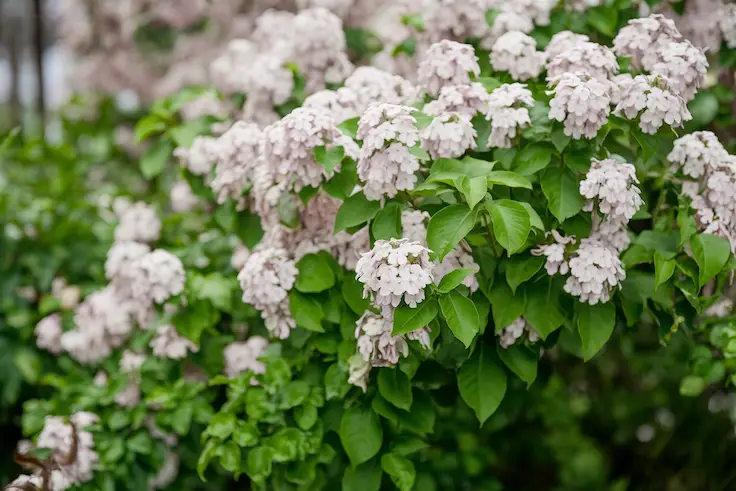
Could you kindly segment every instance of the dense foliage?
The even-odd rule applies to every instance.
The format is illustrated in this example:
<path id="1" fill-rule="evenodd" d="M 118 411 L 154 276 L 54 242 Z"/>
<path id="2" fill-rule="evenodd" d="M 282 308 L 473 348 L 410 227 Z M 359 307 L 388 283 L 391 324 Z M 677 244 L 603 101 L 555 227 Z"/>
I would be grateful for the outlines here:
<path id="1" fill-rule="evenodd" d="M 61 142 L 49 144 L 12 131 L 0 147 L 0 207 L 4 228 L 0 277 L 0 398 L 9 435 L 32 438 L 18 447 L 52 469 L 50 482 L 32 468 L 13 481 L 17 489 L 321 489 L 370 490 L 387 489 L 724 490 L 734 486 L 736 396 L 727 392 L 736 377 L 736 333 L 731 316 L 736 242 L 736 161 L 733 151 L 732 79 L 720 76 L 733 70 L 734 9 L 721 5 L 725 21 L 716 21 L 722 50 L 710 55 L 683 37 L 672 20 L 621 0 L 594 6 L 521 1 L 508 4 L 435 1 L 421 15 L 409 1 L 395 5 L 392 34 L 343 27 L 340 17 L 322 8 L 262 14 L 250 39 L 233 42 L 212 66 L 211 87 L 189 88 L 154 103 L 144 114 L 124 112 L 110 100 L 72 106 L 62 114 Z M 8 464 L 1 469 L 9 483 L 19 472 Z"/>

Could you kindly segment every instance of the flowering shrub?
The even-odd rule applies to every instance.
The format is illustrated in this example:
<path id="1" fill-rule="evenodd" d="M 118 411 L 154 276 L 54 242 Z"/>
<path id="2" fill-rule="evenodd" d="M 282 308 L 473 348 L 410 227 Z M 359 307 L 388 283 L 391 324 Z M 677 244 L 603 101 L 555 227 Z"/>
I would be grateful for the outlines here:
<path id="1" fill-rule="evenodd" d="M 736 160 L 729 154 L 731 126 L 717 85 L 707 89 L 709 59 L 662 13 L 639 17 L 627 1 L 603 5 L 517 1 L 498 7 L 491 2 L 435 0 L 420 13 L 410 1 L 387 8 L 394 32 L 376 34 L 386 47 L 372 59 L 376 66 L 352 66 L 370 59 L 371 49 L 349 49 L 341 18 L 349 18 L 350 2 L 299 2 L 300 12 L 266 11 L 249 39 L 230 43 L 213 73 L 214 88 L 189 89 L 155 103 L 134 129 L 137 140 L 147 145 L 138 162 L 149 192 L 101 200 L 99 233 L 81 239 L 97 247 L 84 261 L 92 271 L 86 275 L 66 266 L 68 278 L 48 300 L 26 299 L 25 316 L 36 305 L 42 317 L 33 328 L 25 318 L 9 323 L 50 355 L 26 348 L 21 368 L 44 360 L 51 368 L 28 379 L 54 389 L 26 402 L 21 423 L 30 441 L 21 450 L 44 465 L 15 479 L 16 489 L 220 489 L 233 479 L 257 489 L 502 489 L 503 485 L 603 490 L 609 470 L 600 450 L 580 428 L 598 389 L 596 377 L 576 374 L 591 359 L 614 388 L 604 396 L 629 404 L 642 389 L 657 393 L 656 402 L 640 403 L 665 432 L 672 430 L 677 394 L 696 395 L 734 381 L 730 291 L 736 247 Z M 602 409 L 602 427 L 623 427 L 621 441 L 651 442 L 656 427 Z M 503 474 L 510 456 L 559 465 L 551 478 Z M 606 361 L 646 379 L 642 387 L 615 387 Z M 634 356 L 635 335 L 667 350 L 649 358 Z M 727 394 L 711 398 L 713 413 L 734 407 Z M 516 442 L 530 427 L 544 432 L 543 442 Z M 734 453 L 733 444 L 708 465 L 718 465 Z M 29 158 L 10 141 L 12 159 Z M 701 477 L 683 474 L 685 489 Z M 271 25 L 290 33 L 280 42 Z M 683 330 L 698 344 L 689 352 Z M 723 439 L 717 422 L 707 432 Z M 94 182 L 79 193 L 91 198 Z M 609 489 L 627 489 L 624 478 Z"/>

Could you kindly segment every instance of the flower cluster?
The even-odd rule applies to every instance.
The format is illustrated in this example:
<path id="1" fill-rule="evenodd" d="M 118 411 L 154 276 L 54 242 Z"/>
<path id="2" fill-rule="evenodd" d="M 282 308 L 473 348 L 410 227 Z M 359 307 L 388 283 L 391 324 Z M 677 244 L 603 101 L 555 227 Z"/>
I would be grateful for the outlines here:
<path id="1" fill-rule="evenodd" d="M 668 79 L 672 88 L 687 102 L 693 99 L 697 91 L 704 83 L 707 70 L 709 65 L 704 52 L 687 41 L 671 42 L 663 46 L 657 53 L 658 58 L 651 68 L 652 73 L 663 75 Z"/>
<path id="2" fill-rule="evenodd" d="M 475 140 L 477 133 L 473 127 L 469 117 L 456 113 L 444 113 L 434 118 L 427 127 L 421 130 L 419 134 L 423 148 L 427 151 L 432 158 L 452 158 L 461 157 L 466 151 L 477 147 Z"/>
<path id="3" fill-rule="evenodd" d="M 502 71 L 508 71 L 513 80 L 522 81 L 537 77 L 541 72 L 544 66 L 545 54 L 536 50 L 536 41 L 528 35 L 518 31 L 512 31 L 502 35 L 496 40 L 491 49 L 490 60 L 495 70 Z"/>
<path id="4" fill-rule="evenodd" d="M 578 248 L 572 255 L 569 261 L 570 274 L 563 289 L 568 293 L 579 298 L 581 302 L 586 302 L 592 305 L 609 302 L 611 293 L 626 277 L 621 261 L 616 251 L 606 243 L 592 237 L 582 239 Z"/>
<path id="5" fill-rule="evenodd" d="M 225 375 L 229 377 L 234 377 L 249 370 L 254 374 L 261 374 L 265 373 L 265 364 L 258 359 L 269 344 L 268 340 L 259 336 L 252 336 L 243 342 L 234 342 L 225 347 L 223 353 L 225 366 L 224 371 Z M 256 383 L 255 379 L 252 379 L 251 383 Z"/>
<path id="6" fill-rule="evenodd" d="M 610 110 L 610 90 L 608 82 L 602 82 L 585 73 L 564 73 L 550 81 L 553 97 L 550 103 L 549 118 L 557 121 L 564 122 L 564 134 L 575 139 L 586 138 L 594 138 L 598 131 L 607 121 Z"/>
<path id="7" fill-rule="evenodd" d="M 554 229 L 551 233 L 554 240 L 552 243 L 539 245 L 536 249 L 532 250 L 532 254 L 536 256 L 545 256 L 546 259 L 545 268 L 548 275 L 552 276 L 556 274 L 566 275 L 569 271 L 569 267 L 566 249 L 567 246 L 575 242 L 574 236 L 566 237 L 562 235 Z"/>
<path id="8" fill-rule="evenodd" d="M 529 342 L 534 343 L 539 341 L 540 337 L 538 332 L 534 328 L 529 325 L 523 317 L 519 317 L 510 324 L 502 329 L 498 334 L 501 347 L 507 349 L 518 341 L 526 331 Z"/>
<path id="9" fill-rule="evenodd" d="M 512 84 L 504 84 L 492 91 L 489 97 L 486 119 L 491 121 L 491 133 L 488 146 L 500 148 L 510 148 L 512 144 L 512 139 L 516 137 L 519 130 L 531 125 L 528 108 L 534 106 L 534 100 L 530 91 L 526 88 L 526 84 L 514 83 Z"/>
<path id="10" fill-rule="evenodd" d="M 404 302 L 412 308 L 424 300 L 424 288 L 432 282 L 433 278 L 432 273 L 433 265 L 429 260 L 429 250 L 417 242 L 413 242 L 408 239 L 392 239 L 388 241 L 382 240 L 377 240 L 373 248 L 361 256 L 356 267 L 356 276 L 358 280 L 364 283 L 364 295 L 370 295 L 374 303 L 382 308 L 398 306 L 403 298 Z"/>
<path id="11" fill-rule="evenodd" d="M 434 96 L 438 95 L 442 87 L 450 85 L 466 85 L 471 83 L 470 75 L 478 77 L 480 73 L 480 68 L 477 57 L 472 46 L 448 40 L 444 40 L 430 46 L 419 65 L 417 73 L 419 83 L 429 95 Z"/>
<path id="12" fill-rule="evenodd" d="M 601 160 L 592 159 L 590 168 L 584 180 L 580 181 L 580 192 L 582 196 L 588 199 L 587 209 L 592 210 L 594 206 L 610 219 L 628 221 L 632 218 L 643 202 L 640 196 L 640 190 L 637 186 L 639 181 L 636 176 L 636 169 L 632 164 L 622 163 L 610 158 Z"/>
<path id="13" fill-rule="evenodd" d="M 675 25 L 674 21 L 660 14 L 654 14 L 647 17 L 630 20 L 627 25 L 620 29 L 613 41 L 614 52 L 619 56 L 626 56 L 631 57 L 632 65 L 636 68 L 652 69 L 657 60 L 657 53 L 659 49 L 674 41 L 678 41 L 683 38 Z"/>
<path id="14" fill-rule="evenodd" d="M 418 158 L 409 151 L 419 142 L 419 132 L 416 126 L 416 120 L 412 114 L 414 110 L 410 107 L 382 103 L 371 105 L 360 118 L 357 137 L 363 141 L 358 164 L 358 176 L 363 183 L 365 196 L 371 200 L 378 200 L 384 197 L 393 197 L 401 190 L 412 190 L 416 181 L 415 173 L 420 167 Z"/>
<path id="15" fill-rule="evenodd" d="M 586 72 L 591 76 L 600 80 L 610 80 L 618 71 L 619 67 L 614 54 L 609 48 L 592 42 L 581 42 L 574 39 L 570 46 L 556 54 L 547 64 L 547 76 L 549 80 L 568 72 Z M 554 49 L 559 49 L 562 42 L 558 41 L 558 46 Z"/>
<path id="16" fill-rule="evenodd" d="M 689 121 L 692 117 L 683 98 L 671 90 L 671 86 L 668 79 L 660 75 L 638 75 L 625 85 L 619 97 L 619 101 L 614 112 L 629 119 L 639 118 L 639 125 L 642 131 L 649 134 L 654 134 L 665 123 L 673 127 L 680 127 L 684 122 Z"/>
<path id="17" fill-rule="evenodd" d="M 710 173 L 722 165 L 728 158 L 728 153 L 715 135 L 709 131 L 700 131 L 685 135 L 675 140 L 672 151 L 667 157 L 670 162 L 680 167 L 683 173 L 688 176 L 696 179 Z"/>
<path id="18" fill-rule="evenodd" d="M 253 167 L 257 161 L 259 145 L 261 140 L 261 131 L 256 124 L 237 120 L 218 140 L 218 149 L 214 177 L 209 184 L 216 196 L 218 203 L 222 204 L 228 199 L 240 200 L 245 185 L 253 179 Z"/>
<path id="19" fill-rule="evenodd" d="M 430 115 L 438 116 L 444 113 L 457 113 L 471 118 L 480 113 L 486 112 L 489 101 L 489 95 L 484 86 L 476 82 L 466 85 L 449 85 L 441 87 L 439 95 L 436 100 L 426 104 L 423 108 L 423 112 Z"/>

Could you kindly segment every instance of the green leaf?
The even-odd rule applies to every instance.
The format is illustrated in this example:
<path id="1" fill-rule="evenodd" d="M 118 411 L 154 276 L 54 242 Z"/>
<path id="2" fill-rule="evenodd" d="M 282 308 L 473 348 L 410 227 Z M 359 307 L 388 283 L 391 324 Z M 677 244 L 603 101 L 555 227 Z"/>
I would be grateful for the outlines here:
<path id="1" fill-rule="evenodd" d="M 355 161 L 349 158 L 344 158 L 340 167 L 340 171 L 335 174 L 326 182 L 322 183 L 322 188 L 331 196 L 341 200 L 347 199 L 352 193 L 358 181 L 357 170 L 357 165 Z"/>
<path id="2" fill-rule="evenodd" d="M 375 217 L 371 225 L 371 231 L 375 240 L 389 240 L 393 238 L 398 239 L 402 238 L 402 229 L 401 216 L 402 208 L 399 203 L 391 202 L 386 205 Z"/>
<path id="3" fill-rule="evenodd" d="M 348 467 L 343 474 L 342 483 L 342 491 L 379 491 L 381 487 L 381 481 L 383 472 L 376 461 L 368 461 L 356 467 Z"/>
<path id="4" fill-rule="evenodd" d="M 677 222 L 680 233 L 680 238 L 679 245 L 681 246 L 697 233 L 697 225 L 694 218 L 690 213 L 688 207 L 682 206 L 678 209 L 677 218 Z"/>
<path id="5" fill-rule="evenodd" d="M 487 186 L 486 179 L 482 176 L 471 178 L 463 176 L 458 180 L 456 182 L 456 187 L 464 196 L 469 208 L 473 209 L 486 195 L 487 191 Z"/>
<path id="6" fill-rule="evenodd" d="M 429 155 L 427 151 L 422 148 L 419 143 L 417 145 L 409 149 L 409 153 L 421 160 L 427 161 L 431 160 L 431 156 Z"/>
<path id="7" fill-rule="evenodd" d="M 337 214 L 335 221 L 334 234 L 346 229 L 360 225 L 372 219 L 379 211 L 381 207 L 380 201 L 371 201 L 366 199 L 365 195 L 361 192 L 351 196 L 344 201 Z"/>
<path id="8" fill-rule="evenodd" d="M 579 213 L 584 205 L 584 200 L 579 191 L 579 183 L 573 172 L 567 168 L 561 169 L 556 167 L 547 169 L 541 178 L 541 184 L 543 192 L 548 201 L 548 207 L 557 220 L 561 222 Z"/>
<path id="9" fill-rule="evenodd" d="M 211 122 L 206 119 L 208 118 L 202 118 L 190 121 L 169 130 L 169 134 L 177 147 L 189 148 L 197 137 L 209 133 Z"/>
<path id="10" fill-rule="evenodd" d="M 160 139 L 148 148 L 141 157 L 140 162 L 140 169 L 143 175 L 147 179 L 151 179 L 159 175 L 164 169 L 173 151 L 173 145 L 171 141 L 167 139 Z"/>
<path id="11" fill-rule="evenodd" d="M 300 225 L 300 207 L 299 200 L 296 195 L 286 192 L 279 197 L 277 204 L 277 213 L 280 223 L 290 229 L 297 229 Z"/>
<path id="12" fill-rule="evenodd" d="M 343 146 L 336 146 L 329 150 L 324 146 L 318 146 L 313 149 L 315 159 L 326 171 L 329 176 L 333 171 L 341 162 L 345 154 Z"/>
<path id="13" fill-rule="evenodd" d="M 35 384 L 38 380 L 42 366 L 42 361 L 37 351 L 25 347 L 14 349 L 12 354 L 13 360 L 15 366 L 23 377 L 25 381 L 31 384 Z"/>
<path id="14" fill-rule="evenodd" d="M 325 373 L 324 379 L 325 389 L 325 396 L 327 400 L 342 399 L 352 387 L 348 383 L 348 373 L 341 369 L 338 363 L 334 363 L 329 366 Z"/>
<path id="15" fill-rule="evenodd" d="M 475 224 L 477 216 L 477 212 L 469 208 L 464 204 L 455 204 L 446 207 L 433 215 L 430 220 L 427 229 L 427 243 L 429 248 L 436 253 L 440 261 L 471 231 Z"/>
<path id="16" fill-rule="evenodd" d="M 497 350 L 499 357 L 508 368 L 527 384 L 527 387 L 531 386 L 536 378 L 539 359 L 539 352 L 523 344 L 514 344 L 505 349 L 499 345 Z"/>
<path id="17" fill-rule="evenodd" d="M 437 316 L 438 310 L 437 300 L 430 298 L 419 304 L 416 308 L 412 308 L 404 306 L 397 307 L 394 311 L 393 335 L 402 335 L 425 327 Z"/>
<path id="18" fill-rule="evenodd" d="M 495 327 L 495 333 L 499 332 L 521 316 L 524 312 L 526 302 L 523 291 L 515 294 L 508 285 L 502 282 L 497 282 L 490 292 L 491 309 Z"/>
<path id="19" fill-rule="evenodd" d="M 654 253 L 655 275 L 655 288 L 664 283 L 673 275 L 677 262 L 675 258 L 669 259 L 665 259 L 661 253 L 658 251 Z"/>
<path id="20" fill-rule="evenodd" d="M 381 458 L 381 467 L 390 477 L 395 486 L 401 491 L 410 491 L 414 485 L 416 477 L 416 471 L 413 463 L 405 457 L 392 452 L 393 453 L 384 454 Z"/>
<path id="21" fill-rule="evenodd" d="M 456 291 L 452 291 L 447 294 L 439 296 L 439 302 L 442 315 L 456 338 L 462 342 L 468 348 L 480 329 L 480 321 L 478 312 L 473 302 L 469 299 Z"/>
<path id="22" fill-rule="evenodd" d="M 536 211 L 529 203 L 525 202 L 518 202 L 526 209 L 529 214 L 531 227 L 543 232 L 546 230 L 544 224 Z"/>
<path id="23" fill-rule="evenodd" d="M 309 395 L 311 390 L 309 385 L 307 382 L 300 380 L 295 380 L 290 382 L 280 391 L 281 399 L 280 409 L 290 409 L 300 405 L 306 400 Z"/>
<path id="24" fill-rule="evenodd" d="M 200 478 L 204 482 L 206 482 L 206 477 L 205 479 L 204 473 L 216 451 L 220 443 L 218 440 L 208 440 L 199 456 L 197 464 L 197 472 Z"/>
<path id="25" fill-rule="evenodd" d="M 298 326 L 313 332 L 325 332 L 321 324 L 324 314 L 320 304 L 317 300 L 300 293 L 296 290 L 292 290 L 289 295 L 290 305 L 290 310 L 295 321 Z"/>
<path id="26" fill-rule="evenodd" d="M 706 381 L 701 377 L 693 375 L 688 375 L 681 381 L 680 388 L 680 394 L 687 397 L 694 397 L 700 395 L 706 387 Z"/>
<path id="27" fill-rule="evenodd" d="M 405 456 L 413 454 L 419 451 L 424 450 L 429 448 L 429 444 L 423 440 L 415 437 L 407 436 L 400 436 L 395 438 L 393 443 L 391 446 L 391 452 L 396 454 Z"/>
<path id="28" fill-rule="evenodd" d="M 530 286 L 525 287 L 526 293 L 526 303 L 524 311 L 524 317 L 533 328 L 537 330 L 543 339 L 560 327 L 567 317 L 566 313 L 561 304 L 562 294 L 562 286 L 565 282 L 560 278 L 551 279 L 540 281 Z"/>
<path id="29" fill-rule="evenodd" d="M 730 246 L 728 240 L 724 238 L 709 234 L 698 234 L 690 238 L 690 243 L 694 257 L 699 269 L 699 287 L 701 287 L 716 276 L 723 268 L 726 264 L 730 256 Z"/>
<path id="30" fill-rule="evenodd" d="M 221 466 L 226 470 L 232 473 L 239 473 L 241 460 L 241 452 L 240 448 L 234 441 L 230 440 L 221 445 L 217 450 Z"/>
<path id="31" fill-rule="evenodd" d="M 207 435 L 223 440 L 231 435 L 236 427 L 236 418 L 234 414 L 227 412 L 220 412 L 213 417 L 208 426 L 206 432 Z"/>
<path id="32" fill-rule="evenodd" d="M 331 267 L 322 255 L 312 254 L 307 254 L 296 264 L 299 271 L 295 284 L 295 288 L 302 293 L 315 293 L 324 291 L 335 285 L 336 279 Z"/>
<path id="33" fill-rule="evenodd" d="M 161 119 L 159 115 L 151 114 L 142 119 L 136 124 L 134 136 L 138 143 L 151 136 L 163 133 L 168 127 L 167 123 Z"/>
<path id="34" fill-rule="evenodd" d="M 531 143 L 515 155 L 513 168 L 515 172 L 523 176 L 528 176 L 532 175 L 548 166 L 555 151 L 553 146 L 545 143 Z"/>
<path id="35" fill-rule="evenodd" d="M 257 482 L 265 479 L 271 475 L 274 458 L 276 452 L 272 448 L 264 446 L 257 447 L 249 452 L 247 458 L 247 475 L 253 480 Z"/>
<path id="36" fill-rule="evenodd" d="M 505 371 L 499 366 L 496 358 L 491 350 L 480 342 L 471 357 L 463 364 L 458 373 L 458 386 L 461 397 L 474 412 L 481 425 L 497 410 L 505 395 L 507 386 L 507 377 Z"/>
<path id="37" fill-rule="evenodd" d="M 360 118 L 356 117 L 354 118 L 348 119 L 338 124 L 337 127 L 343 134 L 351 138 L 356 138 L 357 134 L 358 126 Z"/>
<path id="38" fill-rule="evenodd" d="M 525 257 L 518 257 L 512 258 L 507 267 L 505 276 L 508 284 L 514 294 L 518 286 L 532 278 L 542 267 L 545 263 L 545 258 L 540 256 L 529 256 Z"/>
<path id="39" fill-rule="evenodd" d="M 588 9 L 587 12 L 587 23 L 603 34 L 611 38 L 615 36 L 618 19 L 618 10 L 601 6 Z"/>
<path id="40" fill-rule="evenodd" d="M 582 343 L 582 351 L 584 360 L 589 361 L 594 355 L 600 351 L 612 335 L 615 325 L 615 316 L 616 318 L 615 306 L 611 303 L 600 303 L 593 305 L 577 302 L 576 306 L 577 322 L 578 330 Z"/>
<path id="41" fill-rule="evenodd" d="M 702 90 L 697 93 L 693 99 L 687 104 L 693 119 L 687 125 L 688 128 L 692 127 L 696 129 L 704 128 L 714 120 L 718 114 L 719 108 L 718 98 L 711 92 L 706 90 Z"/>
<path id="42" fill-rule="evenodd" d="M 531 224 L 529 214 L 526 208 L 518 202 L 505 199 L 485 203 L 490 214 L 493 226 L 494 235 L 499 244 L 507 250 L 510 255 L 517 251 L 523 247 L 531 230 Z"/>
<path id="43" fill-rule="evenodd" d="M 402 24 L 413 28 L 420 32 L 424 31 L 424 23 L 423 18 L 421 14 L 414 14 L 412 15 L 406 15 L 402 16 L 401 20 Z"/>
<path id="44" fill-rule="evenodd" d="M 521 188 L 532 189 L 532 185 L 528 178 L 511 171 L 491 171 L 486 178 L 487 183 L 489 186 L 497 184 L 514 188 Z"/>
<path id="45" fill-rule="evenodd" d="M 386 367 L 378 370 L 378 388 L 382 397 L 398 408 L 406 411 L 410 410 L 413 401 L 411 383 L 407 375 L 397 368 Z"/>
<path id="46" fill-rule="evenodd" d="M 469 276 L 475 273 L 475 269 L 457 269 L 450 272 L 443 276 L 437 288 L 440 293 L 447 293 L 456 288 Z"/>
<path id="47" fill-rule="evenodd" d="M 564 130 L 560 128 L 555 130 L 551 134 L 551 140 L 558 152 L 562 152 L 567 146 L 571 142 L 571 137 L 564 134 Z"/>
<path id="48" fill-rule="evenodd" d="M 237 422 L 237 424 L 232 434 L 232 438 L 235 443 L 241 447 L 250 447 L 256 445 L 259 440 L 259 436 L 258 431 L 254 423 L 247 421 L 241 421 L 243 420 Z"/>
<path id="49" fill-rule="evenodd" d="M 465 157 L 461 160 L 445 158 L 436 159 L 430 170 L 430 176 L 444 173 L 449 174 L 453 174 L 452 179 L 461 176 L 466 176 L 471 178 L 485 176 L 493 170 L 496 162 L 476 159 L 469 157 Z"/>
<path id="50" fill-rule="evenodd" d="M 353 407 L 346 410 L 343 414 L 340 426 L 339 436 L 343 446 L 353 466 L 356 466 L 368 461 L 378 453 L 383 442 L 383 431 L 378 417 L 372 410 L 358 407 Z"/>

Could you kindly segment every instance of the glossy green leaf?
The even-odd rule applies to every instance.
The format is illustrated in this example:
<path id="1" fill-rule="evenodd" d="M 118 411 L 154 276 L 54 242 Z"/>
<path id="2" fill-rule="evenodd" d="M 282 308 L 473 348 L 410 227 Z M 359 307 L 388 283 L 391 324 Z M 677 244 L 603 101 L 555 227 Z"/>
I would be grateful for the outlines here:
<path id="1" fill-rule="evenodd" d="M 514 294 L 518 286 L 532 278 L 542 267 L 546 262 L 544 256 L 528 256 L 524 257 L 516 257 L 511 259 L 506 268 L 506 281 Z"/>
<path id="2" fill-rule="evenodd" d="M 343 414 L 341 421 L 339 434 L 343 447 L 349 458 L 352 465 L 356 466 L 368 461 L 378 453 L 383 442 L 383 431 L 378 416 L 370 409 L 357 407 L 353 407 L 346 410 Z"/>
<path id="3" fill-rule="evenodd" d="M 298 326 L 313 332 L 325 332 L 321 324 L 324 314 L 321 306 L 318 301 L 301 293 L 296 290 L 292 290 L 289 295 L 290 310 L 295 321 Z"/>
<path id="4" fill-rule="evenodd" d="M 541 178 L 542 190 L 548 201 L 548 208 L 557 219 L 561 222 L 579 213 L 582 209 L 585 202 L 579 191 L 579 183 L 573 172 L 567 168 L 561 169 L 557 167 L 553 167 L 546 170 Z"/>
<path id="5" fill-rule="evenodd" d="M 480 321 L 478 312 L 473 302 L 468 298 L 455 291 L 439 296 L 439 303 L 442 314 L 449 327 L 457 339 L 461 341 L 468 348 L 480 329 Z"/>
<path id="6" fill-rule="evenodd" d="M 410 491 L 414 485 L 416 477 L 416 473 L 414 465 L 409 459 L 396 453 L 392 453 L 384 454 L 381 458 L 381 467 L 390 477 L 395 486 L 401 491 Z"/>
<path id="7" fill-rule="evenodd" d="M 160 139 L 149 147 L 140 158 L 140 168 L 141 172 L 146 179 L 151 179 L 159 175 L 164 169 L 173 151 L 173 145 L 171 141 L 166 139 Z"/>
<path id="8" fill-rule="evenodd" d="M 366 199 L 364 193 L 358 193 L 346 199 L 338 211 L 335 221 L 334 234 L 348 228 L 358 226 L 372 219 L 378 213 L 381 208 L 380 201 L 371 201 Z"/>
<path id="9" fill-rule="evenodd" d="M 455 204 L 446 207 L 433 215 L 430 220 L 427 229 L 427 242 L 428 246 L 438 257 L 441 260 L 471 231 L 475 224 L 477 212 L 469 208 L 464 204 Z"/>
<path id="10" fill-rule="evenodd" d="M 526 383 L 528 387 L 532 385 L 536 378 L 537 374 L 539 359 L 539 351 L 519 343 L 512 345 L 505 349 L 499 345 L 497 351 L 500 359 L 510 370 Z"/>
<path id="11" fill-rule="evenodd" d="M 670 279 L 674 272 L 677 261 L 674 259 L 665 259 L 660 252 L 656 252 L 654 256 L 655 270 L 655 286 L 657 287 Z"/>
<path id="12" fill-rule="evenodd" d="M 577 302 L 575 308 L 577 316 L 577 322 L 578 330 L 582 343 L 582 351 L 584 360 L 587 361 L 600 351 L 612 335 L 615 325 L 615 306 L 611 303 L 600 303 L 593 305 Z"/>
<path id="13" fill-rule="evenodd" d="M 458 373 L 458 387 L 462 398 L 465 402 L 475 413 L 481 425 L 496 411 L 505 396 L 507 385 L 507 377 L 505 372 L 499 364 L 497 359 L 491 350 L 480 342 L 471 357 L 463 364 Z"/>
<path id="14" fill-rule="evenodd" d="M 730 246 L 728 240 L 724 238 L 709 234 L 698 234 L 690 238 L 690 243 L 694 257 L 699 269 L 699 286 L 701 287 L 716 276 L 723 268 L 726 264 L 730 256 Z"/>
<path id="15" fill-rule="evenodd" d="M 322 255 L 312 254 L 307 254 L 296 264 L 299 271 L 294 287 L 299 291 L 303 293 L 315 293 L 324 291 L 335 285 L 336 279 L 331 267 Z"/>
<path id="16" fill-rule="evenodd" d="M 393 238 L 398 239 L 402 238 L 402 229 L 401 216 L 402 208 L 400 204 L 394 202 L 386 203 L 384 208 L 379 211 L 375 217 L 371 225 L 371 231 L 375 240 L 389 240 Z"/>
<path id="17" fill-rule="evenodd" d="M 516 188 L 521 188 L 532 189 L 532 185 L 528 178 L 514 172 L 506 171 L 492 171 L 487 175 L 486 179 L 488 186 L 497 185 L 501 185 Z"/>
<path id="18" fill-rule="evenodd" d="M 380 394 L 389 402 L 399 409 L 409 411 L 413 402 L 411 383 L 407 375 L 397 368 L 386 367 L 378 370 L 378 386 Z"/>
<path id="19" fill-rule="evenodd" d="M 438 305 L 436 300 L 432 298 L 426 299 L 415 308 L 411 308 L 407 306 L 399 306 L 394 311 L 394 318 L 392 334 L 397 335 L 405 334 L 425 327 L 437 316 L 438 310 Z"/>
<path id="20" fill-rule="evenodd" d="M 531 224 L 529 214 L 526 208 L 518 202 L 510 200 L 504 199 L 502 200 L 496 200 L 486 204 L 487 209 L 490 214 L 493 226 L 493 230 L 494 236 L 498 243 L 506 249 L 510 255 L 522 248 L 525 244 L 531 230 Z"/>
<path id="21" fill-rule="evenodd" d="M 474 269 L 465 268 L 467 269 L 457 269 L 450 272 L 443 276 L 437 288 L 440 293 L 447 293 L 461 285 L 464 280 L 475 273 Z"/>

